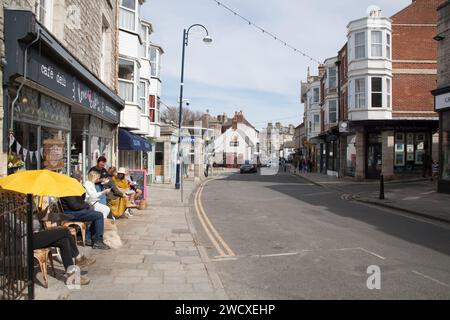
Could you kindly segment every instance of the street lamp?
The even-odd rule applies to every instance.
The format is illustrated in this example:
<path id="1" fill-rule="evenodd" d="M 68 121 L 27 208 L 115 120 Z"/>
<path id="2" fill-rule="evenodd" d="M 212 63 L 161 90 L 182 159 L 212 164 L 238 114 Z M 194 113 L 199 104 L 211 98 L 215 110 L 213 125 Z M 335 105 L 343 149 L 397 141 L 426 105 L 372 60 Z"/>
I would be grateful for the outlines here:
<path id="1" fill-rule="evenodd" d="M 204 44 L 211 44 L 213 40 L 208 31 L 206 27 L 200 24 L 195 24 L 186 29 L 188 30 L 184 29 L 183 34 L 182 58 L 181 77 L 180 89 L 179 106 L 179 126 L 178 149 L 178 157 L 176 173 L 176 180 L 175 189 L 179 190 L 181 187 L 181 136 L 182 118 L 183 100 L 184 78 L 185 54 L 185 50 L 189 43 L 189 33 L 193 27 L 200 27 L 204 29 L 207 35 L 203 39 Z"/>

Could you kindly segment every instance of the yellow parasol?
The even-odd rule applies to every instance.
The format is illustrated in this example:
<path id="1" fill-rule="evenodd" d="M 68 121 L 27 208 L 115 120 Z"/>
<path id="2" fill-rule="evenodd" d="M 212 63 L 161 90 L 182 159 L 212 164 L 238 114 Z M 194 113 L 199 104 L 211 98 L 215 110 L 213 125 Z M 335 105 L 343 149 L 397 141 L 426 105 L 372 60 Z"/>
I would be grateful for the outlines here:
<path id="1" fill-rule="evenodd" d="M 60 198 L 62 197 L 77 196 L 81 196 L 86 192 L 82 185 L 77 180 L 64 175 L 47 170 L 32 170 L 28 171 L 22 171 L 1 179 L 0 180 L 0 188 L 25 194 L 31 194 L 37 196 L 47 196 Z"/>

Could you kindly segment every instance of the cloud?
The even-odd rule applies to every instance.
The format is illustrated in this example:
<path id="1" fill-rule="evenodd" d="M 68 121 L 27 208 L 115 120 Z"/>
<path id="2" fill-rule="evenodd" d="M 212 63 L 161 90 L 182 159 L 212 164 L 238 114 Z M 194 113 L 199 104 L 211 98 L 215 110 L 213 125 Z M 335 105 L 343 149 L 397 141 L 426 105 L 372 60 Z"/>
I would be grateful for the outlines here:
<path id="1" fill-rule="evenodd" d="M 181 61 L 182 29 L 196 23 L 205 24 L 214 40 L 211 46 L 205 47 L 201 40 L 203 31 L 199 28 L 193 29 L 186 55 L 186 75 L 185 82 L 186 96 L 191 100 L 193 109 L 204 109 L 208 108 L 216 113 L 233 113 L 238 105 L 250 122 L 262 122 L 298 114 L 298 118 L 287 122 L 301 123 L 303 109 L 299 99 L 300 81 L 305 78 L 308 66 L 315 73 L 317 65 L 300 55 L 295 53 L 221 8 L 211 0 L 150 0 L 144 4 L 142 12 L 144 18 L 152 21 L 155 31 L 151 39 L 162 46 L 166 52 L 162 59 L 163 100 L 172 105 L 177 100 L 180 77 Z M 348 22 L 366 15 L 366 8 L 372 4 L 377 4 L 383 9 L 385 15 L 390 16 L 410 3 L 410 0 L 381 0 L 377 2 L 366 0 L 317 1 L 309 0 L 224 0 L 223 2 L 261 26 L 266 28 L 290 44 L 321 60 L 334 56 L 346 41 L 346 26 Z"/>

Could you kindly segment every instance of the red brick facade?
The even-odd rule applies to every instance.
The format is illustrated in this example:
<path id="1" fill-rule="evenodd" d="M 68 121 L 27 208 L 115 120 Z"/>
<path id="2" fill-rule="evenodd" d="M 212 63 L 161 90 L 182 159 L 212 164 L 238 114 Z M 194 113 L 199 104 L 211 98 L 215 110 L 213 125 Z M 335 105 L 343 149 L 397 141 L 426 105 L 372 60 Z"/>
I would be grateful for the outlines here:
<path id="1" fill-rule="evenodd" d="M 393 117 L 437 117 L 437 114 L 430 112 L 434 111 L 434 99 L 430 92 L 436 86 L 437 76 L 437 47 L 436 43 L 433 39 L 437 32 L 437 7 L 443 0 L 415 0 L 407 7 L 396 14 L 392 17 L 393 51 L 392 55 L 393 65 Z M 424 111 L 424 113 L 416 113 L 419 111 Z"/>

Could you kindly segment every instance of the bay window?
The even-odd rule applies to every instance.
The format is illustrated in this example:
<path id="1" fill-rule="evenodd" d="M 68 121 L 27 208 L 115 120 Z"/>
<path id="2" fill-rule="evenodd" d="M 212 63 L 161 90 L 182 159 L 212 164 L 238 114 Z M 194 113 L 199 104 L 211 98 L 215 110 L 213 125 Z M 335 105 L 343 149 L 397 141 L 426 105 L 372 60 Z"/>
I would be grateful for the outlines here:
<path id="1" fill-rule="evenodd" d="M 335 89 L 337 86 L 337 71 L 335 67 L 330 67 L 332 68 L 328 68 L 328 78 L 329 84 L 328 82 L 329 89 Z"/>
<path id="2" fill-rule="evenodd" d="M 359 109 L 360 108 L 365 108 L 366 106 L 366 82 L 365 78 L 360 78 L 362 79 L 357 79 L 354 81 L 355 85 L 354 95 L 355 97 L 355 108 Z"/>
<path id="3" fill-rule="evenodd" d="M 365 32 L 355 33 L 355 59 L 362 59 L 366 57 L 366 39 Z"/>
<path id="4" fill-rule="evenodd" d="M 337 122 L 337 100 L 330 100 L 328 103 L 328 119 L 330 124 L 333 124 Z"/>
<path id="5" fill-rule="evenodd" d="M 151 123 L 155 123 L 156 121 L 156 96 L 152 95 L 150 96 L 149 109 L 149 118 Z"/>
<path id="6" fill-rule="evenodd" d="M 131 102 L 135 102 L 134 95 L 135 73 L 135 63 L 132 61 L 119 58 L 119 70 L 118 74 L 119 82 L 119 96 L 126 101 Z"/>
<path id="7" fill-rule="evenodd" d="M 159 48 L 158 48 L 154 46 L 150 46 L 149 49 L 149 56 L 151 68 L 151 76 L 159 78 L 160 74 L 159 65 L 159 53 L 160 55 Z"/>
<path id="8" fill-rule="evenodd" d="M 382 32 L 380 31 L 372 31 L 371 34 L 371 53 L 372 57 L 382 57 L 382 46 L 383 48 L 382 39 Z"/>
<path id="9" fill-rule="evenodd" d="M 313 103 L 319 103 L 320 96 L 320 92 L 319 88 L 314 88 L 313 91 Z"/>
<path id="10" fill-rule="evenodd" d="M 320 130 L 320 115 L 314 115 L 314 126 L 313 131 L 316 132 Z"/>
<path id="11" fill-rule="evenodd" d="M 136 30 L 137 12 L 137 1 L 135 0 L 120 0 L 120 15 L 119 24 L 120 28 L 123 28 L 128 30 L 135 31 Z"/>
<path id="12" fill-rule="evenodd" d="M 147 83 L 144 81 L 140 81 L 138 89 L 139 99 L 139 105 L 141 109 L 141 113 L 146 113 L 145 106 L 146 108 L 146 98 L 147 92 L 146 94 Z"/>
<path id="13" fill-rule="evenodd" d="M 383 107 L 382 98 L 383 97 L 382 90 L 382 81 L 383 79 L 379 77 L 373 77 L 371 78 L 372 92 L 372 96 L 371 94 L 372 100 L 372 107 L 375 108 L 381 108 Z"/>
<path id="14" fill-rule="evenodd" d="M 390 60 L 391 58 L 391 34 L 387 33 L 386 44 L 386 58 Z"/>
<path id="15" fill-rule="evenodd" d="M 391 83 L 391 79 L 387 78 L 389 79 L 386 79 L 386 83 L 387 101 L 387 108 L 391 109 L 392 107 L 391 100 L 392 102 L 392 96 L 391 91 L 392 93 Z"/>

